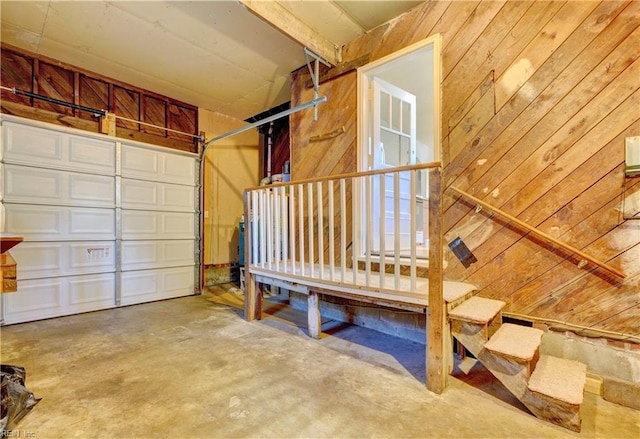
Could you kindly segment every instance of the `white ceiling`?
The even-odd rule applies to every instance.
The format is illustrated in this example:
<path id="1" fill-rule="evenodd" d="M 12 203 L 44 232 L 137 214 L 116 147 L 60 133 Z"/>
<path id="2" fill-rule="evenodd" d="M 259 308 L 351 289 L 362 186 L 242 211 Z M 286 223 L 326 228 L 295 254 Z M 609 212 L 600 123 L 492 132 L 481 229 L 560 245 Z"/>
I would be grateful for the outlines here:
<path id="1" fill-rule="evenodd" d="M 245 119 L 290 100 L 290 72 L 306 64 L 302 46 L 273 26 L 252 13 L 238 1 L 22 1 L 0 0 L 1 39 L 5 43 L 189 103 L 238 118 Z M 340 46 L 399 15 L 423 1 L 297 0 L 298 1 L 276 1 L 315 33 L 334 44 Z"/>

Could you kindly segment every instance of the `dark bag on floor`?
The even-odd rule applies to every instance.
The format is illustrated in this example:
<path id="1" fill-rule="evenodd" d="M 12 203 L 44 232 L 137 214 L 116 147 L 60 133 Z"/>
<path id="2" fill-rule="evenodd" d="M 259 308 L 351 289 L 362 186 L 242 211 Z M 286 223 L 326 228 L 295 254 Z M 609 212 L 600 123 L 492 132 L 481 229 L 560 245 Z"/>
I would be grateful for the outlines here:
<path id="1" fill-rule="evenodd" d="M 7 431 L 12 429 L 37 403 L 41 399 L 36 399 L 33 394 L 25 386 L 26 372 L 23 367 L 11 365 L 5 365 L 0 365 L 1 387 L 0 431 Z"/>

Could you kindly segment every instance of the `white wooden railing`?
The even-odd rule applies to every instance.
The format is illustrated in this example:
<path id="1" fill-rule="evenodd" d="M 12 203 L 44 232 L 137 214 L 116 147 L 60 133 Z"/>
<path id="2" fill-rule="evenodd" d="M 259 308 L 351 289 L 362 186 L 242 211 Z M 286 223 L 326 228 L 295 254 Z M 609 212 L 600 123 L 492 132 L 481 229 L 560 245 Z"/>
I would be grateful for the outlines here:
<path id="1" fill-rule="evenodd" d="M 248 189 L 245 193 L 246 231 L 245 260 L 250 273 L 306 285 L 418 304 L 427 304 L 426 271 L 418 268 L 427 266 L 428 245 L 416 242 L 417 231 L 422 230 L 425 237 L 429 235 L 425 224 L 418 224 L 418 207 L 426 204 L 424 194 L 420 194 L 421 181 L 430 171 L 439 167 L 440 163 L 429 163 L 283 183 Z"/>

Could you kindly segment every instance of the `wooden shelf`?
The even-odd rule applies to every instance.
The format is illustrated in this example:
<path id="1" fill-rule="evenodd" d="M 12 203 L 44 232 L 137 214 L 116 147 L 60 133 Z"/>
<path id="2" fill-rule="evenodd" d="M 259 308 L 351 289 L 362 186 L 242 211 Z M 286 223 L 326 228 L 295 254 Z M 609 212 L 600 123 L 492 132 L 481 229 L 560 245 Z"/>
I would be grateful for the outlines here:
<path id="1" fill-rule="evenodd" d="M 0 233 L 0 254 L 4 253 L 23 241 L 23 237 L 21 236 L 11 234 L 2 232 L 4 233 Z"/>

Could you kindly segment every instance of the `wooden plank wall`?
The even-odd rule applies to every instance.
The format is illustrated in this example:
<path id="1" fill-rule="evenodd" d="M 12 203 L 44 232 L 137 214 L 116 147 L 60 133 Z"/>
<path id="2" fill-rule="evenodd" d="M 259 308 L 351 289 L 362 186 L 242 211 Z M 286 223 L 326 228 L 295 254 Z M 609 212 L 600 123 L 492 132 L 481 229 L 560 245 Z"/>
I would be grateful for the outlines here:
<path id="1" fill-rule="evenodd" d="M 460 236 L 479 260 L 466 270 L 446 247 L 446 279 L 468 281 L 480 287 L 480 295 L 505 300 L 508 314 L 559 321 L 639 337 L 640 333 L 640 220 L 625 219 L 622 206 L 638 206 L 640 179 L 624 177 L 624 138 L 640 134 L 640 2 L 624 1 L 429 1 L 345 46 L 343 56 L 346 63 L 364 56 L 373 61 L 439 32 L 443 39 L 442 116 L 442 146 L 444 169 L 444 225 L 446 243 Z M 291 116 L 293 179 L 356 171 L 356 72 L 351 72 L 320 84 L 320 94 L 329 98 L 319 109 L 319 120 L 314 123 L 310 110 Z M 577 268 L 578 259 L 529 237 L 520 230 L 457 198 L 447 187 L 453 186 L 468 192 L 555 237 L 623 271 L 628 277 L 620 282 L 591 267 Z M 312 91 L 307 87 L 308 73 L 302 68 L 293 77 L 292 106 L 312 99 Z M 334 130 L 345 125 L 345 135 L 310 144 L 309 137 Z"/>
<path id="2" fill-rule="evenodd" d="M 198 134 L 198 108 L 188 104 L 113 80 L 91 72 L 3 44 L 1 52 L 1 63 L 2 67 L 1 84 L 4 86 L 99 110 L 107 110 L 119 116 L 188 133 Z M 89 112 L 82 111 L 36 99 L 18 95 L 2 89 L 1 96 L 2 100 L 1 111 L 5 113 L 86 130 L 99 133 L 99 119 Z M 197 142 L 193 137 L 118 119 L 115 124 L 118 137 L 194 152 L 197 152 Z"/>

